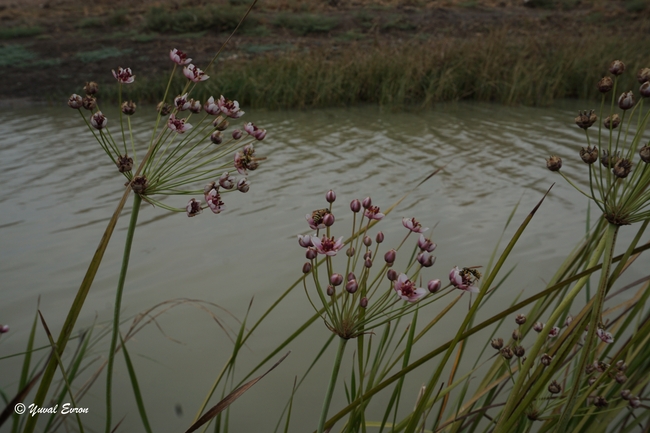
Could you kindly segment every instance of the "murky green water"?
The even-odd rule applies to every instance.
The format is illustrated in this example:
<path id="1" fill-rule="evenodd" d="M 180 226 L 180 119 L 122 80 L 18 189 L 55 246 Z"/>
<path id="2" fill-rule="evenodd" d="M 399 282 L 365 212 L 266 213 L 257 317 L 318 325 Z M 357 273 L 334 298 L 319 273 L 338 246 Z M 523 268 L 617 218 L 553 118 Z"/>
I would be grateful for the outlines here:
<path id="1" fill-rule="evenodd" d="M 446 279 L 450 267 L 485 265 L 512 209 L 520 202 L 509 235 L 553 183 L 557 183 L 513 253 L 510 265 L 518 265 L 508 283 L 488 303 L 496 309 L 511 303 L 519 292 L 536 293 L 584 233 L 587 200 L 545 168 L 544 158 L 552 154 L 563 155 L 565 170 L 584 186 L 587 172 L 577 153 L 585 138 L 572 119 L 585 104 L 570 102 L 551 108 L 504 107 L 486 104 L 445 104 L 434 110 L 397 113 L 370 108 L 275 112 L 249 110 L 244 118 L 268 129 L 269 134 L 257 151 L 269 158 L 251 177 L 251 192 L 227 197 L 228 212 L 216 217 L 209 212 L 192 219 L 145 205 L 141 209 L 123 301 L 125 319 L 167 300 L 181 298 L 211 301 L 241 319 L 253 298 L 249 321 L 256 319 L 300 275 L 305 253 L 296 242 L 296 234 L 309 232 L 303 215 L 325 205 L 324 192 L 333 188 L 338 196 L 337 226 L 349 231 L 348 204 L 351 199 L 369 196 L 384 210 L 436 168 L 446 168 L 408 197 L 382 224 L 387 244 L 396 246 L 405 233 L 401 217 L 415 217 L 433 230 L 437 261 L 426 277 Z M 0 126 L 0 320 L 13 328 L 0 339 L 0 357 L 23 350 L 38 301 L 50 328 L 57 334 L 101 235 L 121 195 L 124 182 L 74 111 L 64 108 L 3 110 Z M 187 303 L 167 312 L 128 343 L 155 431 L 181 431 L 189 425 L 204 396 L 229 355 L 231 344 L 209 314 Z M 302 374 L 329 334 L 319 322 L 308 333 L 287 347 L 293 352 L 281 366 L 232 406 L 233 431 L 271 431 L 291 391 L 294 376 Z M 246 372 L 314 312 L 301 289 L 294 291 L 259 328 L 244 349 L 237 373 Z M 128 217 L 121 218 L 77 325 L 85 328 L 97 321 L 103 330 L 110 319 Z M 327 355 L 300 391 L 291 426 L 297 431 L 315 428 L 331 360 Z M 117 359 L 114 420 L 125 418 L 122 431 L 142 430 L 122 358 Z M 83 418 L 90 427 L 103 428 L 103 376 L 82 401 L 91 411 Z M 9 394 L 16 390 L 20 359 L 0 359 L 0 386 Z M 134 124 L 139 140 L 148 139 L 152 118 L 135 115 Z M 93 351 L 91 372 L 105 359 L 108 345 L 106 338 Z M 447 320 L 430 344 L 446 341 L 455 323 Z M 234 330 L 239 325 L 224 311 L 210 308 Z M 173 196 L 169 204 L 182 208 L 187 200 Z M 423 378 L 411 377 L 416 388 L 430 374 L 423 370 Z M 461 302 L 456 316 L 461 318 L 468 304 Z M 39 327 L 38 345 L 46 344 Z M 335 400 L 332 410 L 343 406 Z"/>

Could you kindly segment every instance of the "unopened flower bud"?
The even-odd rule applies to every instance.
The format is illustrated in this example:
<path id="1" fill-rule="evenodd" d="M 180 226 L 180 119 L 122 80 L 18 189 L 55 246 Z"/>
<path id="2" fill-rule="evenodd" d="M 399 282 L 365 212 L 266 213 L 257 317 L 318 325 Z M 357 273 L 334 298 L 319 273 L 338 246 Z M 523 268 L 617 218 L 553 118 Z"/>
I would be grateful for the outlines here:
<path id="1" fill-rule="evenodd" d="M 639 154 L 642 161 L 646 163 L 650 163 L 650 145 L 645 145 L 640 149 Z"/>
<path id="2" fill-rule="evenodd" d="M 250 185 L 246 178 L 241 178 L 237 183 L 237 188 L 239 192 L 245 193 L 249 191 L 250 187 Z"/>
<path id="3" fill-rule="evenodd" d="M 430 267 L 434 264 L 435 258 L 427 252 L 426 251 L 418 254 L 416 259 L 421 266 L 426 267 Z"/>
<path id="4" fill-rule="evenodd" d="M 370 258 L 366 258 L 364 262 L 364 266 L 367 268 L 371 268 L 372 267 L 372 263 L 373 263 L 371 259 Z"/>
<path id="5" fill-rule="evenodd" d="M 514 354 L 519 358 L 523 357 L 525 354 L 525 348 L 522 346 L 516 346 L 513 351 L 514 351 Z"/>
<path id="6" fill-rule="evenodd" d="M 350 210 L 351 208 L 352 212 L 357 213 L 359 212 L 361 208 L 361 204 L 359 200 L 358 199 L 354 199 L 350 204 Z"/>
<path id="7" fill-rule="evenodd" d="M 637 78 L 638 82 L 642 84 L 650 81 L 650 68 L 641 68 L 637 74 Z"/>
<path id="8" fill-rule="evenodd" d="M 349 272 L 346 278 L 347 281 L 356 280 L 356 277 L 354 273 L 353 272 Z"/>
<path id="9" fill-rule="evenodd" d="M 395 281 L 398 277 L 398 276 L 397 272 L 393 269 L 389 269 L 387 272 L 387 278 L 391 281 Z"/>
<path id="10" fill-rule="evenodd" d="M 633 397 L 629 399 L 629 405 L 633 408 L 637 408 L 641 406 L 641 402 L 638 396 L 633 396 Z"/>
<path id="11" fill-rule="evenodd" d="M 332 213 L 328 213 L 324 215 L 322 220 L 323 224 L 327 227 L 329 227 L 333 225 L 335 221 L 335 218 L 333 214 Z"/>
<path id="12" fill-rule="evenodd" d="M 591 386 L 596 382 L 597 378 L 595 377 L 590 377 L 587 382 L 589 386 Z"/>
<path id="13" fill-rule="evenodd" d="M 539 332 L 540 332 L 543 330 L 544 326 L 545 325 L 541 322 L 535 322 L 532 327 L 534 331 Z"/>
<path id="14" fill-rule="evenodd" d="M 329 190 L 326 194 L 326 199 L 329 203 L 333 203 L 336 199 L 336 195 L 334 191 L 333 190 Z"/>
<path id="15" fill-rule="evenodd" d="M 354 279 L 352 279 L 347 282 L 345 287 L 347 292 L 352 294 L 355 293 L 358 289 L 358 284 L 356 280 Z"/>
<path id="16" fill-rule="evenodd" d="M 650 82 L 644 82 L 639 88 L 639 92 L 641 96 L 646 98 L 650 97 Z"/>
<path id="17" fill-rule="evenodd" d="M 499 350 L 503 347 L 503 343 L 504 343 L 502 338 L 496 338 L 491 340 L 491 345 L 494 349 Z"/>
<path id="18" fill-rule="evenodd" d="M 626 382 L 627 380 L 627 376 L 622 372 L 618 372 L 615 376 L 615 381 L 620 384 L 622 384 Z"/>
<path id="19" fill-rule="evenodd" d="M 616 368 L 620 371 L 625 371 L 627 368 L 627 364 L 622 360 L 618 360 L 616 364 Z"/>
<path id="20" fill-rule="evenodd" d="M 594 368 L 593 364 L 588 364 L 585 368 L 585 374 L 588 375 L 592 374 L 595 370 L 595 366 Z"/>
<path id="21" fill-rule="evenodd" d="M 609 116 L 604 120 L 603 125 L 604 125 L 606 129 L 613 129 L 617 128 L 620 124 L 621 120 L 619 115 L 615 114 L 611 116 Z"/>
<path id="22" fill-rule="evenodd" d="M 628 91 L 621 94 L 618 100 L 618 106 L 623 110 L 627 110 L 633 107 L 635 103 L 635 100 L 634 95 L 632 91 Z"/>
<path id="23" fill-rule="evenodd" d="M 215 131 L 211 134 L 210 139 L 212 142 L 213 143 L 218 145 L 222 143 L 223 141 L 223 139 L 221 135 L 221 132 L 217 130 L 218 131 Z"/>
<path id="24" fill-rule="evenodd" d="M 298 241 L 300 246 L 304 248 L 308 248 L 312 246 L 313 246 L 310 235 L 298 235 Z M 205 187 L 207 188 L 209 185 Z M 211 189 L 207 191 L 209 192 Z"/>
<path id="25" fill-rule="evenodd" d="M 551 156 L 547 161 L 547 168 L 551 171 L 555 172 L 560 170 L 562 166 L 562 161 L 560 157 L 556 156 Z"/>
<path id="26" fill-rule="evenodd" d="M 95 95 L 98 91 L 98 85 L 96 82 L 90 81 L 92 82 L 86 82 L 86 83 L 84 87 L 84 92 L 88 95 Z"/>
<path id="27" fill-rule="evenodd" d="M 613 81 L 610 77 L 606 76 L 607 77 L 603 77 L 598 83 L 597 86 L 598 90 L 602 93 L 606 93 L 610 91 L 613 87 Z"/>
<path id="28" fill-rule="evenodd" d="M 74 109 L 80 109 L 83 105 L 83 100 L 81 96 L 76 94 L 72 94 L 69 99 L 68 102 L 69 107 L 73 108 Z"/>
<path id="29" fill-rule="evenodd" d="M 116 163 L 119 172 L 122 173 L 128 172 L 132 170 L 133 164 L 133 159 L 127 155 L 123 155 L 125 156 L 118 156 Z"/>
<path id="30" fill-rule="evenodd" d="M 372 258 L 372 251 L 369 250 L 364 253 L 363 258 L 365 260 L 371 258 Z"/>
<path id="31" fill-rule="evenodd" d="M 242 131 L 238 129 L 236 129 L 232 132 L 232 136 L 234 140 L 240 140 L 243 135 Z"/>
<path id="32" fill-rule="evenodd" d="M 522 325 L 526 323 L 526 316 L 522 314 L 518 314 L 515 318 L 515 322 L 519 325 Z"/>
<path id="33" fill-rule="evenodd" d="M 506 346 L 507 347 L 502 348 L 500 352 L 502 357 L 506 359 L 506 360 L 510 360 L 513 356 L 514 355 L 512 350 L 510 347 Z"/>
<path id="34" fill-rule="evenodd" d="M 312 248 L 308 248 L 306 252 L 306 258 L 309 260 L 314 260 L 317 256 L 317 252 L 316 250 Z"/>
<path id="35" fill-rule="evenodd" d="M 370 247 L 372 244 L 372 240 L 369 236 L 365 235 L 363 239 L 363 243 L 366 247 Z"/>
<path id="36" fill-rule="evenodd" d="M 519 329 L 515 329 L 512 334 L 512 339 L 516 341 L 520 340 L 521 338 L 521 333 Z"/>
<path id="37" fill-rule="evenodd" d="M 163 116 L 165 116 L 169 114 L 172 110 L 172 106 L 162 101 L 157 104 L 156 111 L 158 112 Z"/>
<path id="38" fill-rule="evenodd" d="M 355 254 L 355 248 L 351 246 L 346 250 L 346 255 L 349 257 L 353 257 Z"/>
<path id="39" fill-rule="evenodd" d="M 82 99 L 82 105 L 84 109 L 91 111 L 96 107 L 96 99 L 93 97 L 88 95 Z"/>
<path id="40" fill-rule="evenodd" d="M 338 273 L 333 273 L 330 278 L 330 282 L 333 286 L 337 286 L 343 283 L 343 277 L 342 275 Z"/>
<path id="41" fill-rule="evenodd" d="M 384 257 L 385 261 L 388 265 L 392 265 L 394 262 L 396 258 L 396 251 L 393 249 L 390 250 L 386 252 Z"/>
<path id="42" fill-rule="evenodd" d="M 622 61 L 618 60 L 614 60 L 610 65 L 609 68 L 609 72 L 616 76 L 618 76 L 622 74 L 625 70 L 625 65 Z"/>
<path id="43" fill-rule="evenodd" d="M 620 159 L 615 165 L 613 169 L 613 174 L 619 178 L 626 178 L 631 171 L 632 166 L 632 162 L 626 159 Z"/>
<path id="44" fill-rule="evenodd" d="M 433 279 L 435 280 L 430 280 L 427 285 L 427 287 L 430 292 L 431 293 L 435 293 L 440 290 L 441 286 L 441 280 L 437 279 Z"/>
<path id="45" fill-rule="evenodd" d="M 9 326 L 5 324 L 6 325 L 0 325 L 0 334 L 6 333 L 9 332 L 10 328 Z"/>
<path id="46" fill-rule="evenodd" d="M 562 387 L 560 383 L 559 383 L 555 380 L 554 380 L 549 384 L 548 389 L 548 391 L 552 394 L 556 394 L 561 392 L 562 391 Z"/>
<path id="47" fill-rule="evenodd" d="M 370 197 L 365 197 L 367 198 L 363 199 L 362 204 L 363 208 L 366 209 L 370 208 L 372 205 L 372 201 Z"/>
<path id="48" fill-rule="evenodd" d="M 375 239 L 378 244 L 383 242 L 384 240 L 384 235 L 382 231 L 378 232 Z"/>
<path id="49" fill-rule="evenodd" d="M 335 288 L 333 286 L 329 285 L 327 286 L 326 292 L 328 296 L 333 296 L 335 293 Z"/>
<path id="50" fill-rule="evenodd" d="M 134 114 L 136 109 L 136 104 L 132 101 L 126 101 L 122 103 L 121 108 L 122 113 L 129 116 Z"/>
<path id="51" fill-rule="evenodd" d="M 310 262 L 305 262 L 303 266 L 302 271 L 304 274 L 308 274 L 312 270 L 312 266 Z"/>
<path id="52" fill-rule="evenodd" d="M 365 309 L 368 305 L 368 299 L 366 297 L 362 297 L 360 301 L 360 307 Z"/>
<path id="53" fill-rule="evenodd" d="M 628 400 L 633 397 L 630 390 L 628 389 L 623 389 L 620 394 L 621 396 L 624 400 Z"/>
<path id="54" fill-rule="evenodd" d="M 581 128 L 586 130 L 590 127 L 597 121 L 597 117 L 593 109 L 588 112 L 586 111 L 579 111 L 578 115 L 575 119 L 575 123 Z"/>
<path id="55" fill-rule="evenodd" d="M 553 357 L 547 354 L 543 354 L 540 360 L 540 361 L 544 366 L 548 366 L 551 364 Z"/>
<path id="56" fill-rule="evenodd" d="M 601 396 L 596 396 L 593 405 L 599 408 L 604 408 L 608 406 L 608 402 L 605 398 Z"/>

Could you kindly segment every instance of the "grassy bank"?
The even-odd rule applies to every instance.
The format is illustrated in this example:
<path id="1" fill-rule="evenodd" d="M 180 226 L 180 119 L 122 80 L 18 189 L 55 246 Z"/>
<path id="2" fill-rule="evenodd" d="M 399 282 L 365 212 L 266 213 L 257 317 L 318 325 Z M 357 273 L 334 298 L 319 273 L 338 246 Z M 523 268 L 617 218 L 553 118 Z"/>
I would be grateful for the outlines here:
<path id="1" fill-rule="evenodd" d="M 369 103 L 390 106 L 429 106 L 437 102 L 463 99 L 511 104 L 544 105 L 560 98 L 590 98 L 597 92 L 594 84 L 605 73 L 610 60 L 624 57 L 632 74 L 626 74 L 621 89 L 636 88 L 635 76 L 636 70 L 649 65 L 650 40 L 641 37 L 617 36 L 585 36 L 558 37 L 550 35 L 515 38 L 504 31 L 468 39 L 414 40 L 397 42 L 387 46 L 368 46 L 353 43 L 339 49 L 321 48 L 264 55 L 245 60 L 222 60 L 209 72 L 212 78 L 199 86 L 199 98 L 222 94 L 237 99 L 244 107 L 289 108 L 319 107 Z M 158 102 L 155 96 L 163 94 L 166 81 L 161 79 L 139 79 L 129 93 L 129 97 L 139 101 Z M 176 89 L 181 89 L 184 78 L 180 77 Z"/>

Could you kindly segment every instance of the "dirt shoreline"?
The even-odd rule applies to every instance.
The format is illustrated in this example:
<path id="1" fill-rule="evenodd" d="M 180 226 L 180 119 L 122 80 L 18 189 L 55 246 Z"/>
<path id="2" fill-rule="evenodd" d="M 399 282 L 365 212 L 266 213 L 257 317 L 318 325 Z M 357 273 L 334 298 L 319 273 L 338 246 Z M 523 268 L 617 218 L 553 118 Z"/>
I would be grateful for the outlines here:
<path id="1" fill-rule="evenodd" d="M 183 18 L 191 12 L 198 23 L 202 13 L 217 10 L 235 12 L 245 9 L 245 5 L 233 3 L 206 3 L 201 0 L 176 1 L 172 0 L 135 2 L 98 0 L 91 6 L 78 0 L 0 0 L 0 20 L 4 28 L 0 42 L 0 69 L 6 78 L 0 81 L 0 107 L 17 106 L 34 101 L 52 101 L 72 92 L 79 93 L 85 81 L 98 81 L 100 85 L 113 81 L 111 70 L 119 66 L 131 67 L 137 76 L 150 77 L 170 70 L 169 50 L 175 47 L 190 53 L 197 65 L 206 65 L 230 33 L 227 21 L 221 29 L 210 28 L 194 32 L 181 33 L 171 30 L 156 32 L 152 30 L 152 8 L 159 7 L 161 20 L 167 15 Z M 315 49 L 342 50 L 349 48 L 380 47 L 407 41 L 480 38 L 491 32 L 505 31 L 514 40 L 525 35 L 583 35 L 587 37 L 594 32 L 619 32 L 621 24 L 650 22 L 650 7 L 632 11 L 626 10 L 624 2 L 584 2 L 557 0 L 558 7 L 525 7 L 523 1 L 433 1 L 422 3 L 411 0 L 345 2 L 339 1 L 300 3 L 289 0 L 275 1 L 257 4 L 251 19 L 253 23 L 234 36 L 221 57 L 226 60 L 241 61 L 258 56 L 280 55 Z M 303 27 L 308 20 L 313 20 L 312 28 Z"/>

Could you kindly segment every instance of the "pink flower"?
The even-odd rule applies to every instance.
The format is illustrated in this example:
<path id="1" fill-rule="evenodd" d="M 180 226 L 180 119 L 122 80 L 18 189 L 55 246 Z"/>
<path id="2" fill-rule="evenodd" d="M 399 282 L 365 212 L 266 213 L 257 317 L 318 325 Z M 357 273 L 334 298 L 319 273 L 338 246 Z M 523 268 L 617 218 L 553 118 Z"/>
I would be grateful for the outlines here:
<path id="1" fill-rule="evenodd" d="M 190 102 L 189 110 L 193 113 L 197 114 L 201 112 L 201 110 L 202 106 L 200 101 L 198 100 L 190 99 L 189 104 Z"/>
<path id="2" fill-rule="evenodd" d="M 212 96 L 205 102 L 204 106 L 204 110 L 209 114 L 213 115 L 217 115 L 220 113 L 220 109 L 218 105 L 219 104 L 216 104 L 213 97 Z"/>
<path id="3" fill-rule="evenodd" d="M 252 171 L 258 168 L 258 164 L 253 156 L 255 151 L 253 146 L 254 145 L 250 144 L 245 146 L 241 151 L 236 153 L 234 157 L 234 165 L 238 172 L 242 175 L 247 175 L 247 169 Z"/>
<path id="4" fill-rule="evenodd" d="M 480 276 L 477 271 L 470 269 L 466 268 L 460 269 L 458 267 L 454 267 L 450 272 L 449 277 L 451 284 L 455 287 L 459 289 L 473 293 L 478 293 L 480 290 L 475 284 L 478 278 L 477 274 Z"/>
<path id="5" fill-rule="evenodd" d="M 180 119 L 176 118 L 174 114 L 171 114 L 168 120 L 168 126 L 171 130 L 181 134 L 192 128 L 192 124 L 185 123 L 185 119 Z"/>
<path id="6" fill-rule="evenodd" d="M 193 217 L 201 213 L 202 211 L 201 206 L 201 202 L 196 200 L 193 197 L 188 203 L 186 207 L 187 216 L 189 217 Z"/>
<path id="7" fill-rule="evenodd" d="M 188 93 L 183 94 L 185 95 L 180 95 L 175 98 L 174 101 L 174 105 L 178 110 L 179 111 L 184 111 L 189 109 L 191 105 L 191 102 L 187 100 L 188 94 Z"/>
<path id="8" fill-rule="evenodd" d="M 380 208 L 377 206 L 373 206 L 371 205 L 365 210 L 364 215 L 367 218 L 373 220 L 381 220 L 384 216 L 384 214 L 380 212 Z"/>
<path id="9" fill-rule="evenodd" d="M 179 65 L 185 65 L 189 64 L 192 60 L 192 59 L 187 57 L 187 55 L 183 52 L 175 48 L 171 50 L 169 55 L 171 60 L 175 63 Z"/>
<path id="10" fill-rule="evenodd" d="M 233 189 L 234 188 L 236 179 L 234 177 L 230 176 L 229 172 L 226 172 L 221 175 L 219 179 L 219 183 L 221 187 L 227 190 Z"/>
<path id="11" fill-rule="evenodd" d="M 226 116 L 233 118 L 239 118 L 246 113 L 240 110 L 238 102 L 226 99 L 221 95 L 217 103 L 222 113 Z"/>
<path id="12" fill-rule="evenodd" d="M 98 111 L 92 115 L 90 120 L 93 127 L 94 127 L 99 130 L 103 129 L 107 124 L 107 120 L 106 116 L 103 115 L 101 111 Z"/>
<path id="13" fill-rule="evenodd" d="M 266 134 L 266 130 L 265 129 L 261 129 L 254 125 L 253 123 L 249 122 L 244 127 L 245 131 L 250 135 L 257 139 L 258 140 L 263 140 Z"/>
<path id="14" fill-rule="evenodd" d="M 319 254 L 323 254 L 329 256 L 334 256 L 338 251 L 342 249 L 344 245 L 342 241 L 343 237 L 342 236 L 335 241 L 334 237 L 328 238 L 327 236 L 323 235 L 322 239 L 315 236 L 311 236 L 311 241 L 313 246 Z"/>
<path id="15" fill-rule="evenodd" d="M 427 289 L 416 287 L 414 283 L 408 279 L 406 274 L 400 273 L 395 283 L 394 288 L 398 295 L 401 299 L 410 302 L 416 302 L 427 294 Z"/>
<path id="16" fill-rule="evenodd" d="M 402 223 L 406 228 L 413 232 L 417 233 L 421 233 L 428 230 L 428 228 L 423 228 L 421 224 L 413 218 L 403 218 Z"/>
<path id="17" fill-rule="evenodd" d="M 218 214 L 225 210 L 225 204 L 221 201 L 221 197 L 217 189 L 213 187 L 206 195 L 205 193 L 205 198 L 208 206 L 214 214 Z"/>
<path id="18" fill-rule="evenodd" d="M 185 66 L 183 70 L 183 74 L 190 80 L 194 82 L 198 82 L 207 80 L 210 77 L 203 72 L 203 71 L 192 64 L 188 64 L 190 65 Z"/>
<path id="19" fill-rule="evenodd" d="M 120 67 L 118 67 L 117 73 L 113 69 L 112 72 L 113 76 L 118 80 L 118 82 L 125 84 L 129 84 L 134 82 L 135 75 L 133 75 L 132 71 L 129 67 L 124 69 Z"/>
<path id="20" fill-rule="evenodd" d="M 597 331 L 597 336 L 604 342 L 610 344 L 614 342 L 614 338 L 613 338 L 612 334 L 604 330 L 605 329 L 598 328 Z"/>

